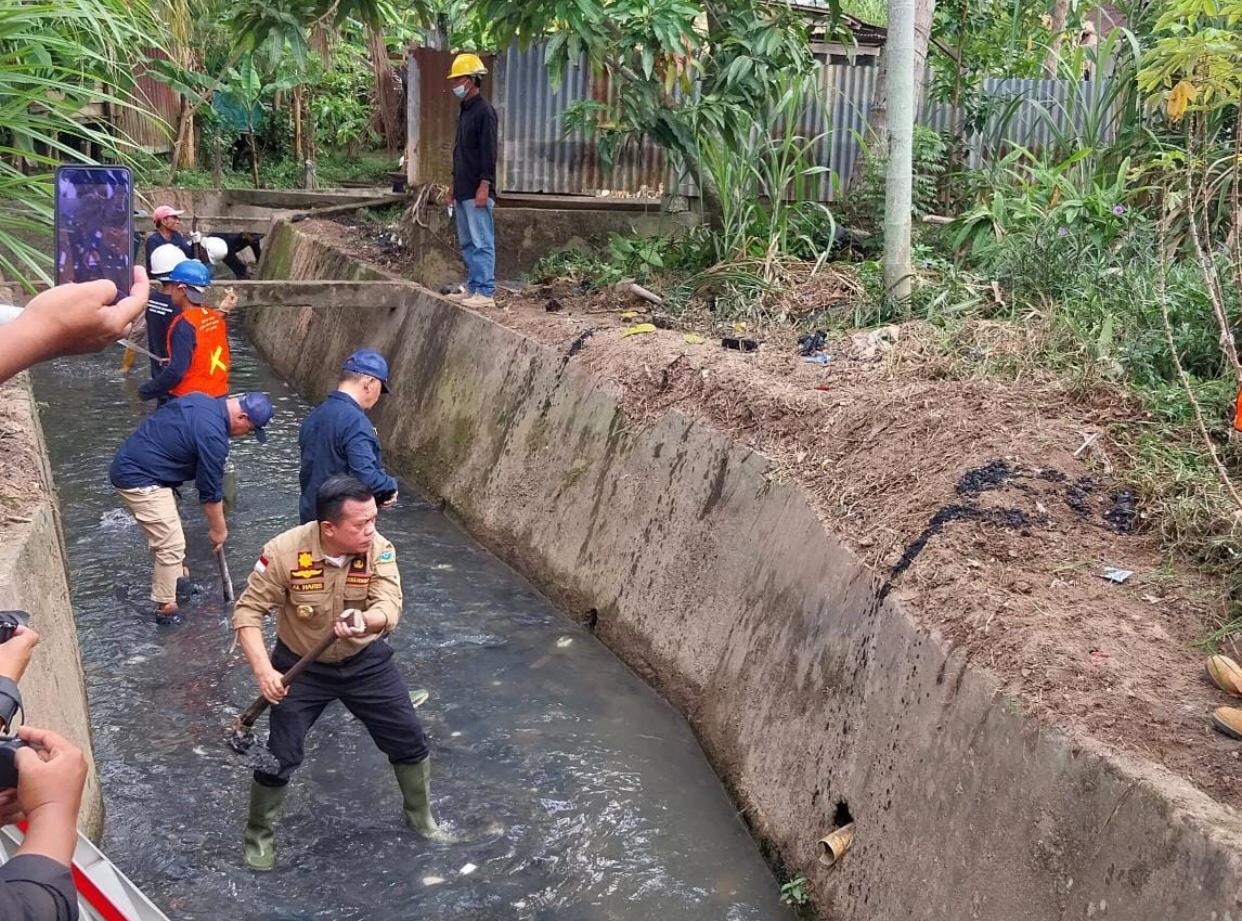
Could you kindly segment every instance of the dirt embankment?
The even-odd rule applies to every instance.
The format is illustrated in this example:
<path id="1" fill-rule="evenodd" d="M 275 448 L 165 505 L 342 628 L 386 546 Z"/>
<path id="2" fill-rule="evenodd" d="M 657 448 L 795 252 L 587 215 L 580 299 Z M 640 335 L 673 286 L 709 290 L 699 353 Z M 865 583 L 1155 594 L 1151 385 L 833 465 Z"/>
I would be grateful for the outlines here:
<path id="1" fill-rule="evenodd" d="M 683 331 L 668 329 L 626 336 L 626 327 L 647 317 L 622 318 L 642 303 L 565 287 L 499 293 L 488 318 L 574 354 L 573 360 L 623 385 L 626 413 L 638 426 L 674 408 L 731 433 L 772 460 L 769 475 L 802 484 L 825 525 L 854 549 L 922 619 L 981 666 L 994 672 L 1028 712 L 1049 723 L 1161 764 L 1223 802 L 1242 806 L 1242 786 L 1236 782 L 1242 745 L 1211 730 L 1210 712 L 1232 702 L 1204 679 L 1202 640 L 1220 601 L 1214 580 L 1166 558 L 1135 512 L 1132 496 L 1108 474 L 1106 433 L 1079 453 L 1086 438 L 1130 417 L 1133 410 L 1105 393 L 1086 400 L 1049 375 L 1013 382 L 961 375 L 933 345 L 931 333 L 915 324 L 897 329 L 895 335 L 826 342 L 827 365 L 804 361 L 791 334 L 766 339 L 756 352 L 723 349 L 719 336 L 691 342 Z M 314 234 L 398 272 L 403 261 L 350 228 L 320 223 Z M 1104 577 L 1110 568 L 1134 573 L 1120 584 Z"/>

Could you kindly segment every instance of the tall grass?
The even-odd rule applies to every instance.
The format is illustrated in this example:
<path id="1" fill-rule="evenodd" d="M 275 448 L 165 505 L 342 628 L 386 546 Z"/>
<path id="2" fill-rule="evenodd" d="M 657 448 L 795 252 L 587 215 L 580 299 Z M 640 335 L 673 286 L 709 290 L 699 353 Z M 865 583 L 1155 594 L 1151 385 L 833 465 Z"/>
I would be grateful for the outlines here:
<path id="1" fill-rule="evenodd" d="M 48 255 L 30 239 L 49 230 L 52 216 L 52 172 L 61 161 L 91 162 L 86 150 L 95 147 L 112 160 L 122 160 L 134 146 L 108 125 L 82 117 L 85 107 L 138 108 L 132 93 L 135 56 L 157 44 L 153 37 L 159 34 L 145 0 L 8 0 L 0 5 L 0 203 L 0 273 L 23 282 L 32 276 L 47 281 Z"/>

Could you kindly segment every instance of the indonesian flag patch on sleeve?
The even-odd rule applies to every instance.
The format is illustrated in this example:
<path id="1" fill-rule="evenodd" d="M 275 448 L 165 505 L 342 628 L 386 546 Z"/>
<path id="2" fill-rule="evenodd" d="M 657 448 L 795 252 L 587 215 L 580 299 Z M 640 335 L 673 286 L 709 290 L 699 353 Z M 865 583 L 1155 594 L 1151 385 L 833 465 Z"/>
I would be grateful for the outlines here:
<path id="1" fill-rule="evenodd" d="M 265 572 L 269 561 L 265 556 L 261 555 L 258 559 L 254 567 L 254 571 L 261 574 Z"/>

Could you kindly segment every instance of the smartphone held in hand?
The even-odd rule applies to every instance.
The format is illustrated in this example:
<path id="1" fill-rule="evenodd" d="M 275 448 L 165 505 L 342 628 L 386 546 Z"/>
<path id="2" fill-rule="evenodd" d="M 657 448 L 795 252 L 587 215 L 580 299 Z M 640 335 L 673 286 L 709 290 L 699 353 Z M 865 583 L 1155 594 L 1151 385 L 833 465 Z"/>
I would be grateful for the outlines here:
<path id="1" fill-rule="evenodd" d="M 57 168 L 55 186 L 55 280 L 57 284 L 107 279 L 116 283 L 119 299 L 127 296 L 131 289 L 134 260 L 133 223 L 133 183 L 131 171 L 126 167 L 65 165 Z"/>

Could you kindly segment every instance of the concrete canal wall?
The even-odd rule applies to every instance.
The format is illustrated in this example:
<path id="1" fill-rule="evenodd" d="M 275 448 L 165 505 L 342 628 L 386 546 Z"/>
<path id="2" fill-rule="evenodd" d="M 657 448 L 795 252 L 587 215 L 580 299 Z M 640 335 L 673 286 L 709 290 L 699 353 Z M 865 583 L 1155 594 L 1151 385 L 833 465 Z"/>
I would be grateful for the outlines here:
<path id="1" fill-rule="evenodd" d="M 28 381 L 24 373 L 0 387 L 0 429 L 3 433 L 3 458 L 0 462 L 0 482 L 4 487 L 0 502 L 0 609 L 23 609 L 32 615 L 31 624 L 42 636 L 30 666 L 21 682 L 27 724 L 56 730 L 82 748 L 92 760 L 79 826 L 97 841 L 102 830 L 103 804 L 91 752 L 89 713 L 70 594 L 63 538 L 47 452 Z"/>
<path id="2" fill-rule="evenodd" d="M 968 664 L 892 595 L 877 604 L 875 581 L 823 526 L 798 487 L 769 479 L 767 459 L 694 418 L 672 411 L 641 427 L 623 413 L 617 385 L 593 376 L 561 352 L 411 285 L 406 294 L 325 307 L 307 303 L 253 307 L 245 313 L 254 340 L 273 365 L 312 400 L 329 391 L 343 356 L 365 344 L 388 355 L 397 389 L 373 414 L 390 465 L 444 502 L 478 539 L 525 574 L 569 615 L 592 621 L 600 637 L 687 716 L 746 818 L 777 864 L 807 877 L 820 913 L 853 921 L 978 918 L 1005 921 L 1108 917 L 1162 921 L 1242 919 L 1242 818 L 1166 771 L 1072 740 L 1024 715 L 987 672 Z M 269 241 L 263 274 L 270 279 L 383 277 L 282 224 Z M 848 813 L 857 825 L 854 849 L 832 870 L 818 865 L 816 842 Z"/>

